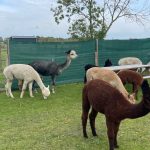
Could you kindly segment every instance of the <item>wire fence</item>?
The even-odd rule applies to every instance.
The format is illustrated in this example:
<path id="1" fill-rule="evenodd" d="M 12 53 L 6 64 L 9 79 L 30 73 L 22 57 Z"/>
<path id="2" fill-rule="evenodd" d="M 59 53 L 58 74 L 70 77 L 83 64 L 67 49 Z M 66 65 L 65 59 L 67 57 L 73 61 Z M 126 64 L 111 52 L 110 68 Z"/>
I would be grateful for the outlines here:
<path id="1" fill-rule="evenodd" d="M 25 38 L 10 38 L 8 45 L 8 56 L 7 53 L 7 49 L 6 45 L 1 45 L 0 52 L 0 89 L 3 89 L 5 81 L 2 72 L 4 68 L 7 64 L 14 64 L 21 63 L 26 64 L 30 63 L 35 60 L 41 59 L 46 60 L 52 60 L 58 63 L 62 63 L 65 61 L 66 57 L 64 52 L 70 49 L 75 49 L 78 54 L 78 58 L 72 61 L 72 62 L 68 69 L 64 71 L 61 75 L 57 77 L 57 83 L 66 83 L 83 81 L 84 71 L 84 66 L 87 64 L 98 64 L 99 66 L 103 66 L 106 59 L 110 59 L 114 65 L 118 65 L 118 61 L 120 58 L 133 56 L 141 59 L 144 64 L 150 61 L 150 39 L 144 39 L 122 40 L 93 40 L 85 41 L 63 42 L 39 42 L 33 38 L 29 39 Z M 44 82 L 47 86 L 50 82 L 50 77 L 44 78 Z"/>

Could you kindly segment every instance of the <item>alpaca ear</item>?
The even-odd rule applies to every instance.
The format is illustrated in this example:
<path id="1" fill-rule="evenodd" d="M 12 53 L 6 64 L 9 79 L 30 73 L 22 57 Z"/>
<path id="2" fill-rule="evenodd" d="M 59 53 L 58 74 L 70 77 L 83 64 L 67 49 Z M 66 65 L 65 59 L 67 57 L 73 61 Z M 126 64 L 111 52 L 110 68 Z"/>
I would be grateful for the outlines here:
<path id="1" fill-rule="evenodd" d="M 47 88 L 49 89 L 49 84 Z"/>
<path id="2" fill-rule="evenodd" d="M 69 54 L 70 54 L 71 50 L 69 50 L 64 53 Z"/>

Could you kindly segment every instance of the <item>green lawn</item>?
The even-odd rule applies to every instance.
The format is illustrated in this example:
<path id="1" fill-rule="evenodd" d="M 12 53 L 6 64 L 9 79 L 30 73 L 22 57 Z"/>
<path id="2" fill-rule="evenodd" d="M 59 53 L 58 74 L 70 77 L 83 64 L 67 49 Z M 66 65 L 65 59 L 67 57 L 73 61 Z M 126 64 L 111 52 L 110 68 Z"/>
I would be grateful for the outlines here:
<path id="1" fill-rule="evenodd" d="M 81 116 L 81 93 L 83 84 L 79 83 L 77 84 L 72 84 L 60 85 L 56 87 L 56 94 L 52 94 L 47 100 L 43 100 L 40 91 L 37 95 L 35 92 L 35 98 L 30 98 L 28 91 L 25 93 L 25 97 L 21 100 L 19 97 L 20 92 L 17 91 L 13 92 L 15 99 L 11 99 L 6 97 L 5 93 L 0 93 L 0 150 L 99 150 L 108 150 L 107 132 L 106 128 L 104 115 L 99 114 L 96 120 L 96 125 L 97 129 L 98 137 L 93 137 L 90 130 L 89 123 L 87 129 L 89 137 L 88 139 L 84 139 L 82 135 Z M 133 120 L 128 119 L 123 121 L 120 127 L 118 136 L 119 150 L 148 150 L 150 146 L 150 115 L 145 116 L 145 117 Z"/>

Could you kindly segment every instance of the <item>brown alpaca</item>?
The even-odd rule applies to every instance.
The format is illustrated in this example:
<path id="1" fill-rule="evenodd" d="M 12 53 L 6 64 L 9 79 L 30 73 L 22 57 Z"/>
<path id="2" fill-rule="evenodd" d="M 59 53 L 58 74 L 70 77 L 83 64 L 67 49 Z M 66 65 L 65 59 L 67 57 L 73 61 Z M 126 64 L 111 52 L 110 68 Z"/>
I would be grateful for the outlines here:
<path id="1" fill-rule="evenodd" d="M 141 74 L 137 72 L 130 70 L 122 70 L 117 73 L 117 74 L 120 78 L 122 82 L 124 85 L 128 83 L 131 83 L 132 85 L 132 92 L 136 94 L 136 98 L 137 96 L 138 88 L 140 87 L 143 81 L 143 78 Z"/>
<path id="2" fill-rule="evenodd" d="M 94 79 L 100 79 L 105 81 L 112 85 L 114 87 L 118 89 L 127 99 L 129 101 L 132 103 L 135 103 L 136 100 L 134 98 L 135 94 L 133 97 L 133 95 L 129 95 L 129 94 L 125 88 L 121 80 L 115 72 L 106 68 L 93 67 L 93 68 L 88 69 L 86 73 L 86 81 L 88 82 Z"/>
<path id="3" fill-rule="evenodd" d="M 145 80 L 142 85 L 142 90 L 143 96 L 142 101 L 138 104 L 132 104 L 128 101 L 126 99 L 122 94 L 122 93 L 108 83 L 102 80 L 96 79 L 95 79 L 86 84 L 83 89 L 82 98 L 82 116 L 83 136 L 87 138 L 86 126 L 87 124 L 88 115 L 90 107 L 93 107 L 89 116 L 91 129 L 92 131 L 93 136 L 97 136 L 95 129 L 95 119 L 97 115 L 98 112 L 104 114 L 106 118 L 107 132 L 109 143 L 110 150 L 113 150 L 118 147 L 117 140 L 117 135 L 121 121 L 127 118 L 129 118 L 133 119 L 138 118 L 144 116 L 150 112 L 150 88 L 147 81 Z"/>
<path id="4" fill-rule="evenodd" d="M 141 102 L 137 104 L 132 104 L 126 100 L 126 98 L 115 88 L 103 80 L 95 79 L 86 84 L 83 89 L 82 98 L 82 116 L 83 136 L 87 138 L 86 126 L 90 107 L 91 105 L 92 109 L 91 112 L 89 116 L 91 129 L 92 131 L 93 136 L 97 136 L 95 129 L 95 119 L 97 115 L 98 111 L 106 116 L 107 133 L 109 141 L 109 150 L 113 150 L 118 147 L 117 140 L 117 135 L 119 128 L 119 126 L 122 120 L 128 118 L 134 119 L 137 118 L 144 116 L 150 112 L 150 89 L 147 81 L 145 80 L 142 85 L 142 89 L 143 97 Z"/>

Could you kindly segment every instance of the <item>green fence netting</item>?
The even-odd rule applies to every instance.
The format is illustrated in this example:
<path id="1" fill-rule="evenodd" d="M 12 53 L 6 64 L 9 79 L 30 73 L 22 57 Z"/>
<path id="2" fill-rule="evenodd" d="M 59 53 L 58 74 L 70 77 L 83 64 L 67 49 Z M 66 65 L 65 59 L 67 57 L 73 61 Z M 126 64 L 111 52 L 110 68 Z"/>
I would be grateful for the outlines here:
<path id="1" fill-rule="evenodd" d="M 11 39 L 9 42 L 9 58 L 10 64 L 12 64 L 21 63 L 26 64 L 30 63 L 35 60 L 42 59 L 47 60 L 51 60 L 55 61 L 59 63 L 63 63 L 66 59 L 65 55 L 65 51 L 72 49 L 76 50 L 78 56 L 79 57 L 72 61 L 71 65 L 62 74 L 58 76 L 56 80 L 57 84 L 62 83 L 67 83 L 74 82 L 83 81 L 84 71 L 84 66 L 87 64 L 95 64 L 95 56 L 96 44 L 96 40 L 85 41 L 77 42 L 56 42 L 44 43 L 33 41 L 18 41 Z M 136 39 L 134 40 L 99 40 L 98 42 L 99 62 L 99 66 L 103 66 L 106 59 L 108 59 L 108 58 L 112 61 L 113 65 L 117 65 L 120 58 L 131 56 L 137 57 L 141 59 L 145 65 L 150 59 L 150 39 Z M 51 81 L 48 76 L 44 78 L 44 82 L 47 86 L 48 85 L 50 81 Z"/>
<path id="2" fill-rule="evenodd" d="M 58 63 L 62 63 L 66 60 L 66 56 L 65 51 L 72 49 L 73 49 L 77 52 L 78 56 L 76 59 L 72 60 L 71 64 L 62 74 L 57 77 L 56 82 L 59 83 L 66 83 L 82 81 L 83 80 L 84 70 L 84 65 L 88 63 L 94 64 L 95 45 L 95 41 L 73 42 L 57 42 L 45 43 L 27 42 L 29 43 L 11 41 L 9 43 L 9 47 L 10 51 L 9 52 L 10 64 L 16 64 L 21 63 L 26 64 L 30 63 L 35 60 L 50 60 L 55 61 Z M 51 80 L 49 77 L 44 77 L 44 81 L 47 86 Z"/>
<path id="3" fill-rule="evenodd" d="M 102 66 L 104 65 L 105 60 L 109 58 L 112 61 L 113 65 L 118 65 L 118 61 L 120 58 L 127 57 L 137 57 L 141 59 L 144 64 L 148 63 L 150 60 L 150 39 L 135 39 L 131 40 L 105 40 L 99 41 L 99 65 Z"/>

